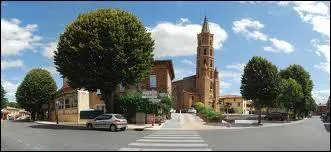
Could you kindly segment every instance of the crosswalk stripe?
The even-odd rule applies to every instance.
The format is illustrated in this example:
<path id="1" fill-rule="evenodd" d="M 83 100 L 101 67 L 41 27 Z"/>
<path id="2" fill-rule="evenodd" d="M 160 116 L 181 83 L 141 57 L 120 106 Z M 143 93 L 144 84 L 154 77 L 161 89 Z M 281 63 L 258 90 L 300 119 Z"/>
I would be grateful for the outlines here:
<path id="1" fill-rule="evenodd" d="M 201 137 L 150 137 L 148 136 L 143 138 L 157 139 L 159 138 L 160 139 L 201 139 Z"/>
<path id="2" fill-rule="evenodd" d="M 163 137 L 161 136 L 166 137 L 177 137 L 175 136 L 180 137 L 189 137 L 200 136 L 198 135 L 148 135 L 151 137 L 157 137 L 159 136 Z"/>
<path id="3" fill-rule="evenodd" d="M 204 140 L 165 140 L 151 139 L 140 139 L 136 141 L 139 142 L 204 142 Z"/>
<path id="4" fill-rule="evenodd" d="M 176 148 L 172 149 L 159 149 L 143 148 L 121 148 L 117 151 L 212 151 L 212 150 L 207 148 L 205 149 L 180 149 Z"/>
<path id="5" fill-rule="evenodd" d="M 142 149 L 142 151 L 213 151 L 210 149 Z"/>
<path id="6" fill-rule="evenodd" d="M 188 144 L 190 143 L 186 144 L 187 143 L 183 144 L 176 144 L 160 143 L 131 143 L 128 145 L 133 146 L 153 146 L 151 147 L 159 146 L 157 147 L 161 146 L 165 147 L 169 146 L 169 147 L 173 146 L 178 147 L 206 147 L 209 145 L 205 144 Z"/>

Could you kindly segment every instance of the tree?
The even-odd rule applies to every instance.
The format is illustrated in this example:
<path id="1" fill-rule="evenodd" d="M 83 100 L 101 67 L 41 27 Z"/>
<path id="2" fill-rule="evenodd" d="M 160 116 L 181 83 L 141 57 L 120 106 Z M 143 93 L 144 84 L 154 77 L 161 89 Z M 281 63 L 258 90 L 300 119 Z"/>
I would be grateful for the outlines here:
<path id="1" fill-rule="evenodd" d="M 282 79 L 287 79 L 291 78 L 295 80 L 301 86 L 303 94 L 303 98 L 302 99 L 299 103 L 293 104 L 295 105 L 294 110 L 294 118 L 296 117 L 297 113 L 303 113 L 307 111 L 312 103 L 310 102 L 313 100 L 312 95 L 313 83 L 310 77 L 310 75 L 302 66 L 295 64 L 288 66 L 287 68 L 280 71 L 279 74 L 280 75 Z"/>
<path id="2" fill-rule="evenodd" d="M 258 122 L 260 125 L 261 121 L 261 108 L 272 104 L 270 103 L 275 100 L 280 90 L 280 79 L 278 75 L 277 67 L 267 60 L 261 57 L 254 56 L 247 64 L 244 69 L 244 72 L 242 76 L 241 83 L 240 91 L 244 99 L 249 100 L 253 100 L 253 104 L 257 109 L 259 113 Z"/>
<path id="3" fill-rule="evenodd" d="M 57 87 L 55 82 L 51 75 L 48 71 L 43 69 L 37 68 L 38 69 L 33 69 L 27 74 L 22 82 L 18 87 L 16 93 L 16 99 L 19 105 L 23 108 L 27 109 L 32 112 L 31 113 L 32 120 L 35 120 L 35 117 L 36 113 L 40 112 L 41 108 L 43 104 L 49 102 L 53 99 L 56 92 Z"/>
<path id="4" fill-rule="evenodd" d="M 8 102 L 8 104 L 7 104 L 9 107 L 20 108 L 20 105 L 16 102 Z"/>
<path id="5" fill-rule="evenodd" d="M 8 102 L 7 98 L 5 98 L 6 91 L 4 89 L 2 85 L 1 86 L 1 109 L 5 107 L 6 106 Z"/>
<path id="6" fill-rule="evenodd" d="M 139 19 L 131 13 L 117 9 L 100 9 L 79 15 L 75 21 L 67 26 L 63 34 L 61 34 L 54 60 L 57 69 L 63 76 L 67 78 L 71 87 L 77 89 L 83 88 L 89 91 L 95 91 L 100 88 L 103 100 L 106 106 L 107 112 L 114 112 L 114 96 L 116 88 L 120 83 L 124 86 L 136 84 L 148 76 L 153 64 L 153 56 L 154 42 L 148 32 L 147 34 L 145 27 Z"/>
<path id="7" fill-rule="evenodd" d="M 296 80 L 295 80 L 291 78 L 287 79 L 282 79 L 281 84 L 281 92 L 279 96 L 279 100 L 282 104 L 287 110 L 288 113 L 289 111 L 289 110 L 299 105 L 304 96 L 303 95 L 302 88 L 300 84 L 296 82 Z"/>

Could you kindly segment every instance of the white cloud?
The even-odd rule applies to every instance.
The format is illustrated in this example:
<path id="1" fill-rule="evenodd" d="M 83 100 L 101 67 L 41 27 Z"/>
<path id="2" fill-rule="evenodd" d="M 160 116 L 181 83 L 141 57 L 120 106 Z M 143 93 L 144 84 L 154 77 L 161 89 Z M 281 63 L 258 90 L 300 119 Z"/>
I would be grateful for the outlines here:
<path id="1" fill-rule="evenodd" d="M 232 29 L 235 33 L 239 33 L 243 35 L 248 39 L 252 39 L 257 40 L 267 41 L 268 36 L 258 30 L 263 29 L 264 25 L 258 21 L 250 19 L 242 19 L 240 20 L 235 21 L 234 20 Z"/>
<path id="2" fill-rule="evenodd" d="M 195 64 L 193 62 L 186 59 L 185 59 L 181 61 L 182 63 L 190 65 L 195 66 Z"/>
<path id="3" fill-rule="evenodd" d="M 10 68 L 14 68 L 23 67 L 24 65 L 22 61 L 18 59 L 19 60 L 14 60 L 10 61 L 6 60 L 1 60 L 1 70 L 9 69 Z"/>
<path id="4" fill-rule="evenodd" d="M 195 75 L 195 68 L 178 68 L 174 67 L 175 77 L 175 81 L 183 79 L 185 77 L 186 77 L 190 76 Z"/>
<path id="5" fill-rule="evenodd" d="M 6 99 L 7 97 L 10 101 L 11 100 L 15 99 L 15 95 L 17 88 L 19 85 L 19 83 L 17 84 L 12 83 L 8 81 L 4 80 L 2 83 L 2 87 L 3 85 L 5 92 L 6 90 Z"/>
<path id="6" fill-rule="evenodd" d="M 13 56 L 17 55 L 22 51 L 25 49 L 32 49 L 39 44 L 38 42 L 42 39 L 39 35 L 34 35 L 34 33 L 37 29 L 38 26 L 35 24 L 29 24 L 22 28 L 19 24 L 22 22 L 19 20 L 14 18 L 9 20 L 5 19 L 1 19 L 1 56 Z"/>
<path id="7" fill-rule="evenodd" d="M 44 47 L 43 54 L 43 56 L 47 57 L 49 59 L 53 59 L 53 58 L 55 54 L 54 52 L 57 51 L 57 44 L 59 43 L 55 42 L 52 42 L 48 44 Z"/>
<path id="8" fill-rule="evenodd" d="M 225 81 L 224 80 L 228 81 L 232 81 L 238 83 L 242 82 L 241 81 L 241 78 L 243 71 L 239 72 L 235 71 L 231 71 L 221 70 L 219 74 L 220 78 L 221 81 Z"/>
<path id="9" fill-rule="evenodd" d="M 313 98 L 314 98 L 316 103 L 319 104 L 319 103 L 324 104 L 326 103 L 330 95 L 330 90 L 313 90 L 312 92 Z"/>
<path id="10" fill-rule="evenodd" d="M 269 40 L 272 44 L 272 46 L 264 47 L 265 52 L 266 51 L 277 52 L 282 52 L 286 54 L 290 53 L 294 51 L 294 47 L 289 43 L 283 40 L 280 40 L 276 38 L 270 38 Z"/>
<path id="11" fill-rule="evenodd" d="M 154 53 L 156 58 L 168 56 L 172 57 L 179 56 L 183 56 L 192 55 L 196 54 L 197 40 L 197 34 L 201 32 L 202 25 L 198 24 L 188 24 L 189 20 L 186 18 L 181 18 L 179 23 L 164 22 L 160 23 L 153 27 L 147 27 L 147 31 L 151 32 L 151 36 L 155 41 L 155 49 Z M 214 42 L 213 46 L 216 50 L 221 48 L 224 42 L 227 38 L 227 34 L 224 29 L 222 29 L 219 25 L 215 23 L 209 22 L 210 31 L 214 36 Z"/>
<path id="12" fill-rule="evenodd" d="M 328 72 L 326 73 L 330 74 L 330 41 L 327 42 L 329 43 L 323 44 L 319 44 L 319 41 L 315 40 L 312 40 L 312 45 L 317 49 L 316 54 L 318 54 L 320 56 L 324 57 L 324 60 L 326 61 L 321 62 L 317 65 L 314 65 L 315 68 L 318 68 L 322 70 L 323 71 Z"/>
<path id="13" fill-rule="evenodd" d="M 291 6 L 296 13 L 297 11 L 297 13 L 302 20 L 303 22 L 308 23 L 313 25 L 313 30 L 326 36 L 330 39 L 330 6 L 327 4 L 322 2 L 312 1 L 303 1 L 299 2 L 290 2 L 286 5 L 282 5 L 285 6 Z"/>
<path id="14" fill-rule="evenodd" d="M 42 69 L 44 69 L 50 72 L 52 75 L 59 74 L 59 72 L 57 72 L 56 68 L 54 66 L 50 66 L 48 67 L 42 67 Z"/>
<path id="15" fill-rule="evenodd" d="M 239 64 L 235 64 L 229 65 L 224 66 L 228 69 L 235 69 L 239 71 L 243 71 L 244 69 L 245 64 L 243 63 Z"/>
<path id="16" fill-rule="evenodd" d="M 220 89 L 223 90 L 231 87 L 232 84 L 224 81 L 220 81 L 220 82 L 219 86 L 220 84 Z"/>

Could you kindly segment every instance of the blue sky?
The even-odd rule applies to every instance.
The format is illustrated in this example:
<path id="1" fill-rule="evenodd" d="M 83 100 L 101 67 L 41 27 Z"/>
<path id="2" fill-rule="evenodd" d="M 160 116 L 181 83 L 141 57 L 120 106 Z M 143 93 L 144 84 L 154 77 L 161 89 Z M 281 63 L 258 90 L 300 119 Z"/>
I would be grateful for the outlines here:
<path id="1" fill-rule="evenodd" d="M 309 72 L 314 83 L 313 95 L 317 102 L 325 103 L 330 93 L 330 4 L 326 2 L 209 2 L 6 2 L 1 1 L 1 83 L 7 92 L 7 97 L 14 101 L 16 88 L 30 69 L 38 67 L 49 69 L 56 81 L 59 89 L 62 85 L 62 80 L 59 73 L 55 69 L 52 58 L 60 33 L 64 31 L 66 25 L 73 21 L 79 14 L 101 8 L 119 8 L 132 12 L 141 19 L 146 28 L 152 33 L 152 38 L 156 41 L 155 52 L 156 59 L 173 59 L 176 80 L 195 74 L 196 37 L 200 31 L 204 16 L 208 16 L 211 31 L 214 35 L 215 64 L 220 72 L 220 94 L 240 94 L 240 78 L 243 67 L 253 55 L 265 57 L 281 69 L 293 64 L 300 64 Z"/>

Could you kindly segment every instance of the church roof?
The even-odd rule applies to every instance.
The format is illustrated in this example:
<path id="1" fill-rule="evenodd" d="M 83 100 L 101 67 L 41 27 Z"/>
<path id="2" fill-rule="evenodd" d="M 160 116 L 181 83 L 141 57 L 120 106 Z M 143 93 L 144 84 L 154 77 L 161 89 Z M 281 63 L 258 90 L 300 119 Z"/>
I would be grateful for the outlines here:
<path id="1" fill-rule="evenodd" d="M 210 32 L 209 29 L 208 21 L 207 16 L 205 16 L 203 25 L 201 33 L 209 33 Z"/>

